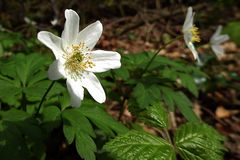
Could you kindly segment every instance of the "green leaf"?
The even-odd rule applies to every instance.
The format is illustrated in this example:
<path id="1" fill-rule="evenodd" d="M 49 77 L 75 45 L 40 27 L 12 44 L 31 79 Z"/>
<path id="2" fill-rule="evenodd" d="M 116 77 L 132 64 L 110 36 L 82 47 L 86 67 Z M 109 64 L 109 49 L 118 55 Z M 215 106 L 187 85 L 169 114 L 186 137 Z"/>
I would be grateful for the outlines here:
<path id="1" fill-rule="evenodd" d="M 182 85 L 188 89 L 193 95 L 197 97 L 198 95 L 198 89 L 195 83 L 194 79 L 191 75 L 187 74 L 184 74 L 180 73 L 182 74 L 178 74 L 181 81 Z"/>
<path id="2" fill-rule="evenodd" d="M 92 126 L 88 120 L 81 112 L 78 108 L 73 108 L 71 109 L 67 109 L 62 112 L 62 116 L 64 124 L 64 125 L 68 125 L 73 127 L 75 131 L 75 133 L 80 132 L 84 132 L 92 136 L 93 137 L 95 137 L 95 134 L 93 130 Z"/>
<path id="3" fill-rule="evenodd" d="M 91 123 L 89 121 L 93 123 L 104 132 L 108 134 L 113 136 L 114 135 L 113 131 L 119 134 L 124 133 L 125 133 L 129 130 L 126 127 L 119 123 L 115 120 L 103 110 L 103 106 L 101 105 L 97 105 L 91 101 L 88 101 L 86 99 L 80 108 L 75 108 L 67 109 L 62 112 L 63 126 L 63 131 L 66 138 L 69 144 L 70 144 L 75 140 L 77 150 L 80 156 L 85 159 L 91 159 L 89 160 L 95 159 L 94 152 L 96 152 L 96 146 L 93 140 L 92 141 L 92 137 L 95 138 L 95 134 L 92 127 Z"/>
<path id="4" fill-rule="evenodd" d="M 96 159 L 95 156 L 94 152 L 98 151 L 97 150 L 96 146 L 94 142 L 91 137 L 87 134 L 83 132 L 80 132 L 76 134 L 76 147 L 77 151 L 81 157 L 82 157 L 86 160 L 94 160 Z"/>
<path id="5" fill-rule="evenodd" d="M 68 144 L 70 144 L 74 141 L 75 135 L 75 130 L 73 126 L 72 128 L 72 126 L 65 123 L 63 126 L 63 132 Z"/>
<path id="6" fill-rule="evenodd" d="M 160 89 L 163 100 L 167 106 L 168 106 L 171 111 L 174 111 L 174 105 L 175 105 L 174 101 L 175 93 L 171 88 L 163 86 L 161 86 Z"/>
<path id="7" fill-rule="evenodd" d="M 39 101 L 43 98 L 42 97 L 51 83 L 53 83 L 49 80 L 44 80 L 37 82 L 33 84 L 32 85 L 25 88 L 24 89 L 24 93 L 25 93 L 28 100 L 31 101 Z M 56 82 L 50 91 L 47 96 L 47 100 L 50 96 L 51 97 L 55 95 L 55 96 L 64 91 L 65 89 L 64 87 L 57 82 Z"/>
<path id="8" fill-rule="evenodd" d="M 114 70 L 115 75 L 120 78 L 124 80 L 125 80 L 129 79 L 130 75 L 128 70 L 125 68 L 122 67 L 119 69 Z"/>
<path id="9" fill-rule="evenodd" d="M 165 86 L 161 86 L 160 88 L 163 98 L 163 99 L 167 105 L 168 106 L 169 106 L 172 111 L 174 110 L 174 106 L 176 106 L 178 107 L 180 111 L 188 121 L 193 122 L 198 122 L 199 120 L 199 119 L 193 111 L 192 109 L 192 105 L 191 101 L 187 98 L 185 94 L 179 91 L 175 91 L 170 88 Z"/>
<path id="10" fill-rule="evenodd" d="M 134 89 L 133 92 L 133 96 L 136 100 L 139 105 L 140 108 L 145 108 L 151 104 L 152 104 L 160 100 L 161 96 L 160 98 L 160 92 L 157 85 L 145 86 L 141 83 L 138 83 Z"/>
<path id="11" fill-rule="evenodd" d="M 55 106 L 47 106 L 49 107 L 44 107 L 42 113 L 41 111 L 42 119 L 42 124 L 43 128 L 46 128 L 44 129 L 48 132 L 50 132 L 55 128 L 56 128 L 60 126 L 60 115 L 61 113 L 59 108 Z"/>
<path id="12" fill-rule="evenodd" d="M 113 119 L 110 115 L 106 113 L 103 108 L 104 106 L 96 103 L 92 101 L 89 101 L 85 100 L 85 101 L 79 109 L 79 113 L 80 112 L 96 125 L 99 128 L 104 132 L 109 135 L 114 136 L 113 131 L 117 133 L 118 134 L 122 134 L 127 132 L 128 130 L 125 126 Z"/>
<path id="13" fill-rule="evenodd" d="M 186 95 L 181 92 L 177 92 L 175 95 L 174 100 L 176 105 L 179 109 L 180 111 L 188 121 L 193 122 L 199 122 L 199 119 L 193 111 L 192 108 L 192 104 L 190 100 L 186 97 Z"/>
<path id="14" fill-rule="evenodd" d="M 95 159 L 94 152 L 96 152 L 96 146 L 94 142 L 91 137 L 95 137 L 95 134 L 91 125 L 87 118 L 82 114 L 78 108 L 73 108 L 71 109 L 67 109 L 62 112 L 63 124 L 63 131 L 66 138 L 69 144 L 71 144 L 75 137 L 76 148 L 80 156 L 85 159 L 93 160 Z"/>
<path id="15" fill-rule="evenodd" d="M 16 84 L 14 80 L 11 80 L 7 78 L 0 77 L 0 99 L 4 102 L 10 105 L 18 106 L 20 103 L 17 101 L 21 98 L 22 88 L 17 85 Z"/>
<path id="16" fill-rule="evenodd" d="M 16 69 L 17 76 L 18 76 L 24 87 L 25 86 L 26 86 L 28 82 L 40 69 L 42 67 L 46 64 L 46 59 L 42 56 L 39 54 L 31 54 L 26 56 L 26 55 L 21 54 L 17 54 L 15 57 L 15 63 L 18 67 Z"/>
<path id="17" fill-rule="evenodd" d="M 131 131 L 127 133 L 127 134 L 119 136 L 105 144 L 104 149 L 109 152 L 112 153 L 110 154 L 120 160 L 138 160 L 155 159 L 170 160 L 174 160 L 176 159 L 175 154 L 173 147 L 167 142 L 163 139 L 149 134 L 145 132 L 135 131 Z"/>
<path id="18" fill-rule="evenodd" d="M 25 100 L 32 101 L 39 101 L 46 90 L 47 86 L 51 81 L 47 80 L 47 76 L 45 70 L 46 65 L 49 63 L 47 58 L 39 54 L 31 54 L 27 55 L 21 54 L 11 56 L 10 58 L 1 58 L 0 61 L 0 100 L 10 105 L 14 105 L 15 107 L 19 107 L 20 103 L 27 101 Z M 58 83 L 50 92 L 48 96 L 51 96 L 62 91 L 62 87 L 61 89 Z M 58 89 L 53 89 L 57 87 L 58 85 Z"/>
<path id="19" fill-rule="evenodd" d="M 11 109 L 7 111 L 0 111 L 1 120 L 2 119 L 6 121 L 21 121 L 26 119 L 30 117 L 31 116 L 27 113 L 21 110 L 18 110 L 14 108 Z"/>
<path id="20" fill-rule="evenodd" d="M 145 111 L 141 112 L 139 116 L 138 115 L 138 119 L 154 127 L 165 128 L 167 127 L 168 123 L 168 116 L 167 112 L 163 107 L 161 104 L 157 103 L 151 106 L 147 107 Z"/>
<path id="21" fill-rule="evenodd" d="M 174 137 L 174 141 L 176 145 L 178 151 L 181 157 L 185 160 L 219 160 L 223 159 L 223 154 L 224 148 L 222 143 L 224 139 L 218 132 L 211 127 L 205 124 L 201 123 L 187 123 L 178 128 L 178 129 Z"/>

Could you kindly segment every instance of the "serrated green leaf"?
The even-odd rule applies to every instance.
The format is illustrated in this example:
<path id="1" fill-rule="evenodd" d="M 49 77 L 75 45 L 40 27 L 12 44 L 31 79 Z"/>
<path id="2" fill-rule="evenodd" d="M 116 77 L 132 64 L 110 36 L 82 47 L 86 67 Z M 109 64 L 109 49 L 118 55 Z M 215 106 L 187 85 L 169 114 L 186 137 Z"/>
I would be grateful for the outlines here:
<path id="1" fill-rule="evenodd" d="M 153 105 L 146 108 L 146 110 L 140 113 L 140 116 L 139 114 L 138 119 L 154 127 L 165 128 L 167 127 L 168 123 L 168 115 L 166 111 L 161 104 L 157 103 Z"/>
<path id="2" fill-rule="evenodd" d="M 170 160 L 174 160 L 176 159 L 175 154 L 173 147 L 167 142 L 165 140 L 155 136 L 149 134 L 145 132 L 135 131 L 131 131 L 127 133 L 127 134 L 119 136 L 105 144 L 104 149 L 109 152 L 111 153 L 111 155 L 120 160 L 140 160 L 155 159 Z"/>
<path id="3" fill-rule="evenodd" d="M 76 133 L 76 147 L 77 151 L 81 157 L 85 159 L 86 160 L 94 160 L 96 159 L 95 156 L 94 152 L 98 151 L 97 150 L 96 145 L 92 139 L 89 135 L 84 133 L 85 132 L 80 132 Z"/>
<path id="4" fill-rule="evenodd" d="M 223 159 L 223 152 L 224 148 L 222 142 L 225 139 L 218 132 L 211 127 L 205 124 L 201 123 L 187 123 L 178 128 L 178 129 L 174 137 L 174 141 L 176 145 L 178 151 L 181 157 L 186 160 L 219 160 Z"/>

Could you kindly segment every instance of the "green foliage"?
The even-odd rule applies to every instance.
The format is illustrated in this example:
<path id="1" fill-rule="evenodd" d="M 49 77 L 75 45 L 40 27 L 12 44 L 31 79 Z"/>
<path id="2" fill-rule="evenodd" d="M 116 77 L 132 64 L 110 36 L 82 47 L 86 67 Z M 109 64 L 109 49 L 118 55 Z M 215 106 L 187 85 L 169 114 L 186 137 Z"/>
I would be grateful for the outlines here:
<path id="1" fill-rule="evenodd" d="M 61 125 L 60 121 L 61 123 L 61 112 L 59 108 L 55 106 L 47 106 L 49 107 L 44 107 L 41 114 L 42 123 L 41 125 L 43 129 L 44 127 L 45 131 L 50 132 L 54 129 L 60 126 Z"/>
<path id="2" fill-rule="evenodd" d="M 78 152 L 81 157 L 87 160 L 91 160 L 96 158 L 94 154 L 97 150 L 96 145 L 93 140 L 96 136 L 94 132 L 93 128 L 90 122 L 91 122 L 103 131 L 109 135 L 113 136 L 115 132 L 119 134 L 124 133 L 128 131 L 128 129 L 124 127 L 124 126 L 117 122 L 104 111 L 102 106 L 100 105 L 95 105 L 95 104 L 91 102 L 86 102 L 88 103 L 82 104 L 81 108 L 77 108 L 67 109 L 62 112 L 63 122 L 63 131 L 66 138 L 69 144 L 70 144 L 75 140 L 76 147 Z"/>
<path id="3" fill-rule="evenodd" d="M 224 148 L 222 143 L 224 139 L 219 133 L 211 127 L 205 124 L 201 123 L 188 123 L 183 125 L 179 128 L 175 134 L 174 138 L 175 148 L 170 144 L 161 138 L 141 131 L 131 131 L 124 135 L 119 136 L 109 142 L 105 144 L 104 149 L 110 153 L 114 157 L 119 160 L 123 160 L 140 159 L 138 160 L 147 159 L 176 159 L 176 154 L 178 154 L 185 160 L 207 160 L 205 159 L 214 160 L 219 160 L 223 159 L 223 154 Z"/>
<path id="4" fill-rule="evenodd" d="M 15 106 L 19 106 L 23 99 L 33 102 L 34 101 L 40 101 L 48 86 L 50 85 L 51 81 L 47 80 L 45 69 L 46 65 L 49 64 L 49 60 L 43 56 L 39 54 L 34 54 L 26 55 L 22 54 L 18 54 L 7 58 L 2 58 L 0 62 L 1 67 L 0 68 L 0 99 L 5 103 Z M 47 96 L 49 97 L 58 94 L 64 90 L 62 86 L 57 83 Z M 20 105 L 26 105 L 25 103 Z"/>
<path id="5" fill-rule="evenodd" d="M 149 134 L 145 132 L 135 131 L 131 131 L 127 133 L 127 134 L 119 136 L 112 140 L 107 143 L 104 147 L 105 150 L 111 153 L 116 159 L 123 160 L 138 160 L 155 159 L 170 160 L 174 160 L 176 159 L 173 147 L 167 142 L 163 139 Z"/>
<path id="6" fill-rule="evenodd" d="M 147 86 L 145 87 L 143 83 L 138 83 L 136 87 L 134 88 L 133 92 L 133 96 L 136 100 L 139 107 L 141 108 L 145 108 L 152 104 L 162 101 L 169 107 L 169 109 L 173 111 L 175 107 L 176 106 L 187 119 L 192 122 L 195 122 L 199 120 L 191 108 L 192 104 L 191 102 L 183 92 L 177 91 L 174 90 L 169 87 L 164 86 L 155 84 L 149 87 Z"/>
<path id="7" fill-rule="evenodd" d="M 189 123 L 182 125 L 177 131 L 174 137 L 174 140 L 178 151 L 181 157 L 185 160 L 219 160 L 223 159 L 223 152 L 224 148 L 222 142 L 225 139 L 218 132 L 211 127 L 205 124 L 201 123 Z"/>
<path id="8" fill-rule="evenodd" d="M 122 60 L 123 68 L 118 69 L 117 72 L 113 71 L 115 74 L 116 78 L 125 81 L 126 85 L 133 88 L 132 97 L 130 95 L 130 109 L 133 113 L 137 115 L 139 111 L 143 110 L 152 104 L 158 103 L 159 101 L 162 102 L 172 111 L 174 111 L 176 106 L 181 112 L 189 121 L 194 122 L 198 121 L 198 119 L 194 113 L 191 108 L 192 104 L 185 94 L 178 90 L 186 89 L 196 97 L 198 96 L 198 89 L 197 85 L 194 80 L 195 77 L 208 77 L 197 68 L 188 64 L 184 61 L 174 60 L 161 56 L 156 56 L 156 57 L 149 67 L 146 73 L 142 73 L 149 62 L 154 53 L 148 52 L 142 52 L 144 53 L 123 55 Z M 126 72 L 127 76 L 125 77 L 118 73 L 124 73 Z M 128 73 L 125 71 L 128 70 Z"/>
<path id="9" fill-rule="evenodd" d="M 137 84 L 133 91 L 133 96 L 136 100 L 139 105 L 139 107 L 144 108 L 145 108 L 150 105 L 150 104 L 155 103 L 155 102 L 160 100 L 160 93 L 156 85 L 147 86 L 143 86 L 145 85 L 141 83 L 137 83 Z"/>
<path id="10" fill-rule="evenodd" d="M 240 32 L 239 34 L 240 26 L 240 22 L 238 21 L 231 21 L 233 22 L 229 22 L 225 28 L 224 26 L 223 32 L 229 35 L 231 40 L 233 40 L 236 44 L 240 45 Z"/>
<path id="11" fill-rule="evenodd" d="M 142 121 L 151 126 L 161 128 L 166 128 L 168 125 L 168 115 L 166 111 L 161 104 L 154 104 L 154 105 L 147 107 L 145 111 L 141 112 L 138 117 L 138 119 Z"/>
<path id="12" fill-rule="evenodd" d="M 0 111 L 0 151 L 1 159 L 3 160 L 16 159 L 22 160 L 21 159 L 25 160 L 28 159 L 44 159 L 45 155 L 45 149 L 43 141 L 44 135 L 37 122 L 36 119 L 32 118 L 29 114 L 23 111 L 18 110 L 14 109 L 11 109 L 7 111 Z"/>

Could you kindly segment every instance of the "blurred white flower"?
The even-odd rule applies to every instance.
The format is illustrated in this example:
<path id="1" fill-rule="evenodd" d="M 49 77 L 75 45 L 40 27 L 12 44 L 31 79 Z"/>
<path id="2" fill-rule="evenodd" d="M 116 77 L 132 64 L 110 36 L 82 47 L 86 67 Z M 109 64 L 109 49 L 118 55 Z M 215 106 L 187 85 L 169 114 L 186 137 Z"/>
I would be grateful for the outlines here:
<path id="1" fill-rule="evenodd" d="M 210 39 L 210 44 L 213 51 L 217 57 L 217 58 L 221 58 L 224 54 L 224 50 L 223 49 L 220 45 L 222 43 L 228 40 L 229 40 L 229 36 L 227 34 L 221 35 L 220 34 L 222 30 L 222 26 L 218 26 L 217 30 L 215 32 Z"/>
<path id="2" fill-rule="evenodd" d="M 184 40 L 186 44 L 193 54 L 195 61 L 196 59 L 198 64 L 202 64 L 197 52 L 193 44 L 195 42 L 200 42 L 200 39 L 198 29 L 193 23 L 193 19 L 195 14 L 192 9 L 192 7 L 189 7 L 187 11 L 187 13 L 183 26 L 182 31 L 184 35 Z"/>
<path id="3" fill-rule="evenodd" d="M 106 100 L 106 96 L 104 91 L 99 81 L 93 72 L 103 72 L 111 69 L 115 69 L 121 67 L 120 59 L 121 57 L 119 53 L 111 51 L 107 51 L 99 50 L 91 51 L 96 44 L 100 37 L 102 33 L 103 28 L 101 23 L 97 21 L 88 26 L 79 33 L 79 17 L 77 13 L 70 9 L 66 9 L 65 14 L 66 22 L 61 37 L 56 36 L 51 33 L 46 31 L 42 31 L 38 33 L 38 39 L 49 48 L 53 51 L 56 59 L 50 66 L 48 72 L 48 77 L 52 80 L 56 80 L 62 78 L 66 79 L 67 88 L 70 94 L 71 98 L 71 105 L 76 107 L 80 106 L 81 102 L 84 97 L 84 91 L 83 87 L 87 89 L 90 94 L 97 102 L 102 103 Z"/>

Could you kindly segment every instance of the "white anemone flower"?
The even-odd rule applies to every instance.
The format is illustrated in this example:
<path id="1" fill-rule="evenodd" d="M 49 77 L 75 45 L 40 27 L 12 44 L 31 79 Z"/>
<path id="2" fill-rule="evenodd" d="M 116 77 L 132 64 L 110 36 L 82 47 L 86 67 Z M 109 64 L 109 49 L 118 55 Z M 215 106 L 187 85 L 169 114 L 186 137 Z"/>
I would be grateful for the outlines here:
<path id="1" fill-rule="evenodd" d="M 217 30 L 215 32 L 210 39 L 210 44 L 213 51 L 217 57 L 217 58 L 221 58 L 224 54 L 224 49 L 219 45 L 222 43 L 228 40 L 229 40 L 229 36 L 227 34 L 221 35 L 220 34 L 222 30 L 222 26 L 218 26 Z"/>
<path id="2" fill-rule="evenodd" d="M 199 59 L 198 53 L 195 48 L 193 44 L 195 42 L 200 42 L 200 39 L 198 29 L 193 23 L 193 19 L 195 14 L 193 11 L 192 7 L 189 7 L 187 11 L 187 13 L 183 26 L 182 31 L 184 35 L 184 40 L 187 46 L 191 51 L 193 54 L 195 60 L 197 60 L 198 64 L 201 64 L 200 57 Z"/>
<path id="3" fill-rule="evenodd" d="M 42 31 L 38 33 L 38 39 L 49 48 L 51 49 L 54 54 L 56 59 L 50 66 L 48 72 L 48 76 L 50 80 L 57 80 L 61 78 L 65 78 L 66 79 L 67 88 L 70 94 L 71 100 L 71 105 L 75 107 L 79 107 L 84 97 L 84 88 L 86 88 L 90 94 L 97 102 L 102 103 L 106 101 L 106 96 L 104 91 L 99 81 L 93 72 L 97 73 L 106 71 L 112 69 L 120 68 L 121 65 L 120 60 L 121 57 L 119 53 L 111 51 L 98 50 L 92 51 L 93 48 L 96 44 L 100 37 L 102 33 L 103 28 L 101 23 L 97 21 L 91 24 L 84 29 L 79 33 L 79 17 L 77 13 L 70 9 L 66 9 L 65 14 L 66 22 L 61 37 L 56 36 L 51 33 L 46 31 Z"/>

